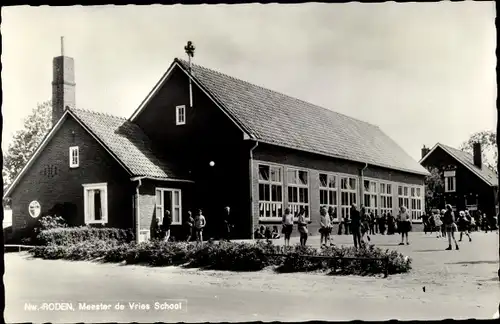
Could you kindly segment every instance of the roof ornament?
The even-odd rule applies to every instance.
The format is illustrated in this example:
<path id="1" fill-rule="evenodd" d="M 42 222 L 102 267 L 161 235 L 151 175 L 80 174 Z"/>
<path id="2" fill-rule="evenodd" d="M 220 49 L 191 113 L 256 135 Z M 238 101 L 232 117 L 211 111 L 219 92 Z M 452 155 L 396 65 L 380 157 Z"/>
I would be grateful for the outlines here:
<path id="1" fill-rule="evenodd" d="M 188 56 L 189 68 L 189 74 L 192 75 L 192 69 L 191 62 L 191 58 L 194 57 L 195 48 L 194 44 L 190 41 L 188 41 L 186 46 L 184 48 L 185 52 Z M 191 75 L 189 78 L 189 92 L 190 104 L 190 108 L 194 107 L 193 106 L 192 90 L 192 86 Z"/>

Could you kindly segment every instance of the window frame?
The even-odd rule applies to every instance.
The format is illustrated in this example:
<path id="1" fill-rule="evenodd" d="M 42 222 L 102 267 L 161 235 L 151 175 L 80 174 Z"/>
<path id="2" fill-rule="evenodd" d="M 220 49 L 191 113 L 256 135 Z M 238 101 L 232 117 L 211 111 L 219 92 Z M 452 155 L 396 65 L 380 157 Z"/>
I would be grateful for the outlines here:
<path id="1" fill-rule="evenodd" d="M 258 200 L 259 220 L 262 221 L 280 221 L 284 212 L 284 185 L 285 187 L 284 178 L 284 168 L 280 165 L 271 164 L 267 163 L 262 163 L 258 162 L 257 165 L 257 178 L 258 182 L 257 191 Z M 281 201 L 276 201 L 272 200 L 272 186 L 281 186 Z M 269 188 L 269 201 L 260 199 L 260 191 L 261 185 L 268 186 Z M 260 179 L 260 167 L 269 167 L 269 180 L 264 180 Z M 279 169 L 281 177 L 281 181 L 273 181 L 271 177 L 271 168 Z M 276 216 L 272 215 L 274 207 L 276 210 Z M 270 211 L 270 216 L 266 216 L 266 211 Z M 259 213 L 264 210 L 264 214 L 262 217 Z M 281 215 L 279 214 L 281 209 Z"/>
<path id="2" fill-rule="evenodd" d="M 380 215 L 386 214 L 389 213 L 392 215 L 394 213 L 394 209 L 393 193 L 394 183 L 382 182 L 380 182 L 379 187 L 380 202 L 379 206 L 380 210 Z M 384 186 L 384 190 L 382 190 L 382 185 Z M 390 207 L 386 206 L 390 205 Z"/>
<path id="3" fill-rule="evenodd" d="M 349 220 L 350 218 L 350 210 L 353 203 L 358 205 L 359 197 L 359 183 L 360 181 L 358 177 L 353 175 L 347 174 L 339 174 L 339 204 L 340 212 L 338 217 L 343 220 L 346 215 Z M 349 186 L 351 178 L 355 180 L 356 188 L 351 190 L 350 188 L 344 189 L 342 187 L 342 179 L 347 179 L 348 188 Z M 343 192 L 347 194 L 348 205 L 344 205 L 342 202 L 342 196 Z M 354 203 L 351 198 L 353 193 L 356 200 Z"/>
<path id="4" fill-rule="evenodd" d="M 186 123 L 186 106 L 184 105 L 179 105 L 177 106 L 176 107 L 176 125 L 185 125 Z M 178 118 L 183 117 L 182 121 Z M 182 114 L 180 113 L 182 110 Z"/>
<path id="5" fill-rule="evenodd" d="M 311 201 L 310 197 L 311 193 L 310 186 L 310 170 L 293 167 L 286 167 L 286 180 L 287 178 L 286 184 L 287 192 L 286 190 L 287 198 L 287 205 L 290 210 L 294 215 L 295 220 L 296 219 L 301 206 L 307 207 L 307 213 L 306 217 L 305 217 L 307 221 L 311 221 L 311 211 L 310 204 L 311 206 L 310 200 Z M 297 192 L 297 198 L 298 202 L 290 202 L 289 196 L 290 194 L 289 192 L 290 188 L 296 188 Z M 307 195 L 303 197 L 307 197 L 307 203 L 300 202 L 300 189 L 307 189 Z M 300 176 L 300 172 L 305 172 L 307 176 L 307 184 L 305 185 L 299 183 Z M 288 172 L 292 171 L 296 173 L 295 175 L 297 180 L 296 183 L 289 183 Z"/>
<path id="6" fill-rule="evenodd" d="M 107 183 L 90 183 L 88 184 L 84 184 L 82 185 L 84 192 L 84 220 L 85 224 L 103 224 L 103 225 L 108 223 L 108 196 Z M 102 198 L 104 202 L 101 204 L 102 214 L 102 220 L 96 220 L 94 214 L 94 219 L 91 219 L 89 212 L 90 212 L 89 208 L 88 193 L 91 190 L 100 190 L 101 192 Z"/>
<path id="7" fill-rule="evenodd" d="M 446 172 L 444 176 L 445 192 L 448 193 L 452 193 L 456 192 L 456 174 L 457 173 L 453 172 L 453 175 L 446 175 Z M 450 179 L 451 181 L 452 187 L 450 190 L 449 181 Z"/>
<path id="8" fill-rule="evenodd" d="M 159 206 L 161 209 L 161 213 L 159 219 L 159 224 L 162 225 L 163 223 L 163 216 L 165 211 L 164 208 L 164 192 L 171 192 L 172 196 L 171 203 L 171 213 L 172 221 L 171 225 L 182 225 L 182 220 L 183 216 L 182 211 L 182 190 L 177 188 L 173 188 L 155 187 L 155 211 L 156 213 Z M 179 220 L 177 221 L 174 219 L 173 210 L 177 208 L 179 209 Z M 176 206 L 174 196 L 177 191 L 179 198 L 179 204 Z M 158 205 L 157 196 L 158 191 L 160 193 L 161 201 Z"/>
<path id="9" fill-rule="evenodd" d="M 69 167 L 72 168 L 78 168 L 79 166 L 79 146 L 70 146 L 69 149 Z M 74 157 L 76 158 L 76 162 L 74 161 Z M 76 155 L 73 154 L 76 152 Z"/>
<path id="10" fill-rule="evenodd" d="M 320 171 L 318 172 L 319 188 L 319 203 L 320 207 L 324 207 L 328 210 L 331 207 L 333 207 L 335 211 L 335 217 L 332 219 L 335 221 L 339 221 L 339 205 L 340 207 L 339 198 L 339 175 L 334 173 Z M 321 201 L 322 195 L 322 191 L 326 191 L 328 203 L 322 203 Z M 321 178 L 322 175 L 325 175 L 327 178 L 327 183 L 326 187 L 322 185 Z M 331 204 L 330 197 L 330 192 L 333 192 L 334 197 L 335 195 L 336 204 Z M 329 186 L 331 177 L 335 179 L 335 187 L 333 188 Z"/>
<path id="11" fill-rule="evenodd" d="M 374 214 L 378 214 L 379 208 L 379 204 L 378 200 L 380 189 L 380 182 L 373 179 L 368 178 L 364 178 L 363 181 L 363 206 L 365 207 L 365 211 L 369 213 L 373 212 Z M 368 201 L 370 205 L 370 206 L 367 206 L 366 201 L 366 197 L 368 197 Z M 366 189 L 365 182 L 368 182 L 368 190 Z M 375 191 L 372 191 L 372 185 L 374 185 Z M 372 203 L 374 201 L 376 206 L 371 206 Z"/>

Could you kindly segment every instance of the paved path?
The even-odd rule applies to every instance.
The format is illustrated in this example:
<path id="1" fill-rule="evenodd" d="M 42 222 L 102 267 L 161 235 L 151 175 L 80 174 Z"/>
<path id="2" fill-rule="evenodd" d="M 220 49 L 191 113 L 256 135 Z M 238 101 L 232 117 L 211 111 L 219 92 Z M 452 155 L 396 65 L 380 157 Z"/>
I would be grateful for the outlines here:
<path id="1" fill-rule="evenodd" d="M 414 232 L 411 246 L 397 246 L 398 240 L 396 236 L 374 237 L 372 241 L 380 246 L 398 250 L 414 259 L 414 269 L 411 273 L 391 276 L 387 279 L 371 277 L 334 277 L 321 274 L 275 274 L 270 270 L 248 273 L 190 270 L 173 267 L 157 268 L 83 262 L 49 261 L 29 258 L 26 253 L 6 253 L 6 306 L 5 317 L 7 322 L 149 322 L 160 321 L 167 322 L 188 321 L 192 322 L 215 321 L 250 321 L 355 320 L 419 319 L 423 320 L 451 318 L 491 318 L 500 300 L 500 290 L 496 273 L 498 269 L 498 237 L 495 233 L 474 235 L 472 243 L 464 242 L 460 251 L 443 251 L 447 244 L 445 240 Z M 115 304 L 120 301 L 127 307 L 122 311 L 24 311 L 24 305 L 29 302 L 36 306 L 46 302 L 72 302 L 77 309 L 78 302 Z M 154 305 L 155 301 L 162 302 L 168 299 L 187 299 L 187 307 L 182 311 L 129 310 L 128 301 Z M 334 237 L 337 243 L 350 243 L 350 237 Z M 312 237 L 311 244 L 317 239 Z"/>

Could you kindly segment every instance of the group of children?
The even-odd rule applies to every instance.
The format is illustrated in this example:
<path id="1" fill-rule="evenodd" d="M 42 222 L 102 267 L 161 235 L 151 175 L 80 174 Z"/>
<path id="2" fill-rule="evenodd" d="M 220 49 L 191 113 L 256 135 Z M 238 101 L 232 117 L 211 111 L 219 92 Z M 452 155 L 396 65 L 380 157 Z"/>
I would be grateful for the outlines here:
<path id="1" fill-rule="evenodd" d="M 187 237 L 186 238 L 187 242 L 191 241 L 193 234 L 197 242 L 203 242 L 203 230 L 206 225 L 206 220 L 201 209 L 199 209 L 194 217 L 192 216 L 192 212 L 190 211 L 187 212 L 187 219 L 185 224 Z M 165 210 L 164 215 L 161 222 L 158 216 L 153 217 L 150 231 L 152 240 L 153 239 L 161 240 L 165 241 L 169 241 L 171 232 L 172 218 L 171 214 L 169 210 Z"/>

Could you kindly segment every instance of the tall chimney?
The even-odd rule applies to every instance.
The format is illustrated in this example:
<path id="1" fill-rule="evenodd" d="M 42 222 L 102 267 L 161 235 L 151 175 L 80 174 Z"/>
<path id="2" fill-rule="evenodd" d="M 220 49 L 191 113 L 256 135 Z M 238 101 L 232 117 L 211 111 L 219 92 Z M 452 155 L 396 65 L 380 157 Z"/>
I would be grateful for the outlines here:
<path id="1" fill-rule="evenodd" d="M 478 142 L 473 144 L 473 161 L 475 166 L 479 168 L 482 168 L 482 158 L 481 143 Z"/>
<path id="2" fill-rule="evenodd" d="M 421 150 L 421 158 L 424 158 L 430 151 L 431 150 L 424 145 L 422 149 Z"/>
<path id="3" fill-rule="evenodd" d="M 61 37 L 61 55 L 53 58 L 53 70 L 52 93 L 52 125 L 55 125 L 62 115 L 67 107 L 74 108 L 75 106 L 75 86 L 74 59 L 70 57 L 64 56 L 64 48 L 63 37 Z"/>

